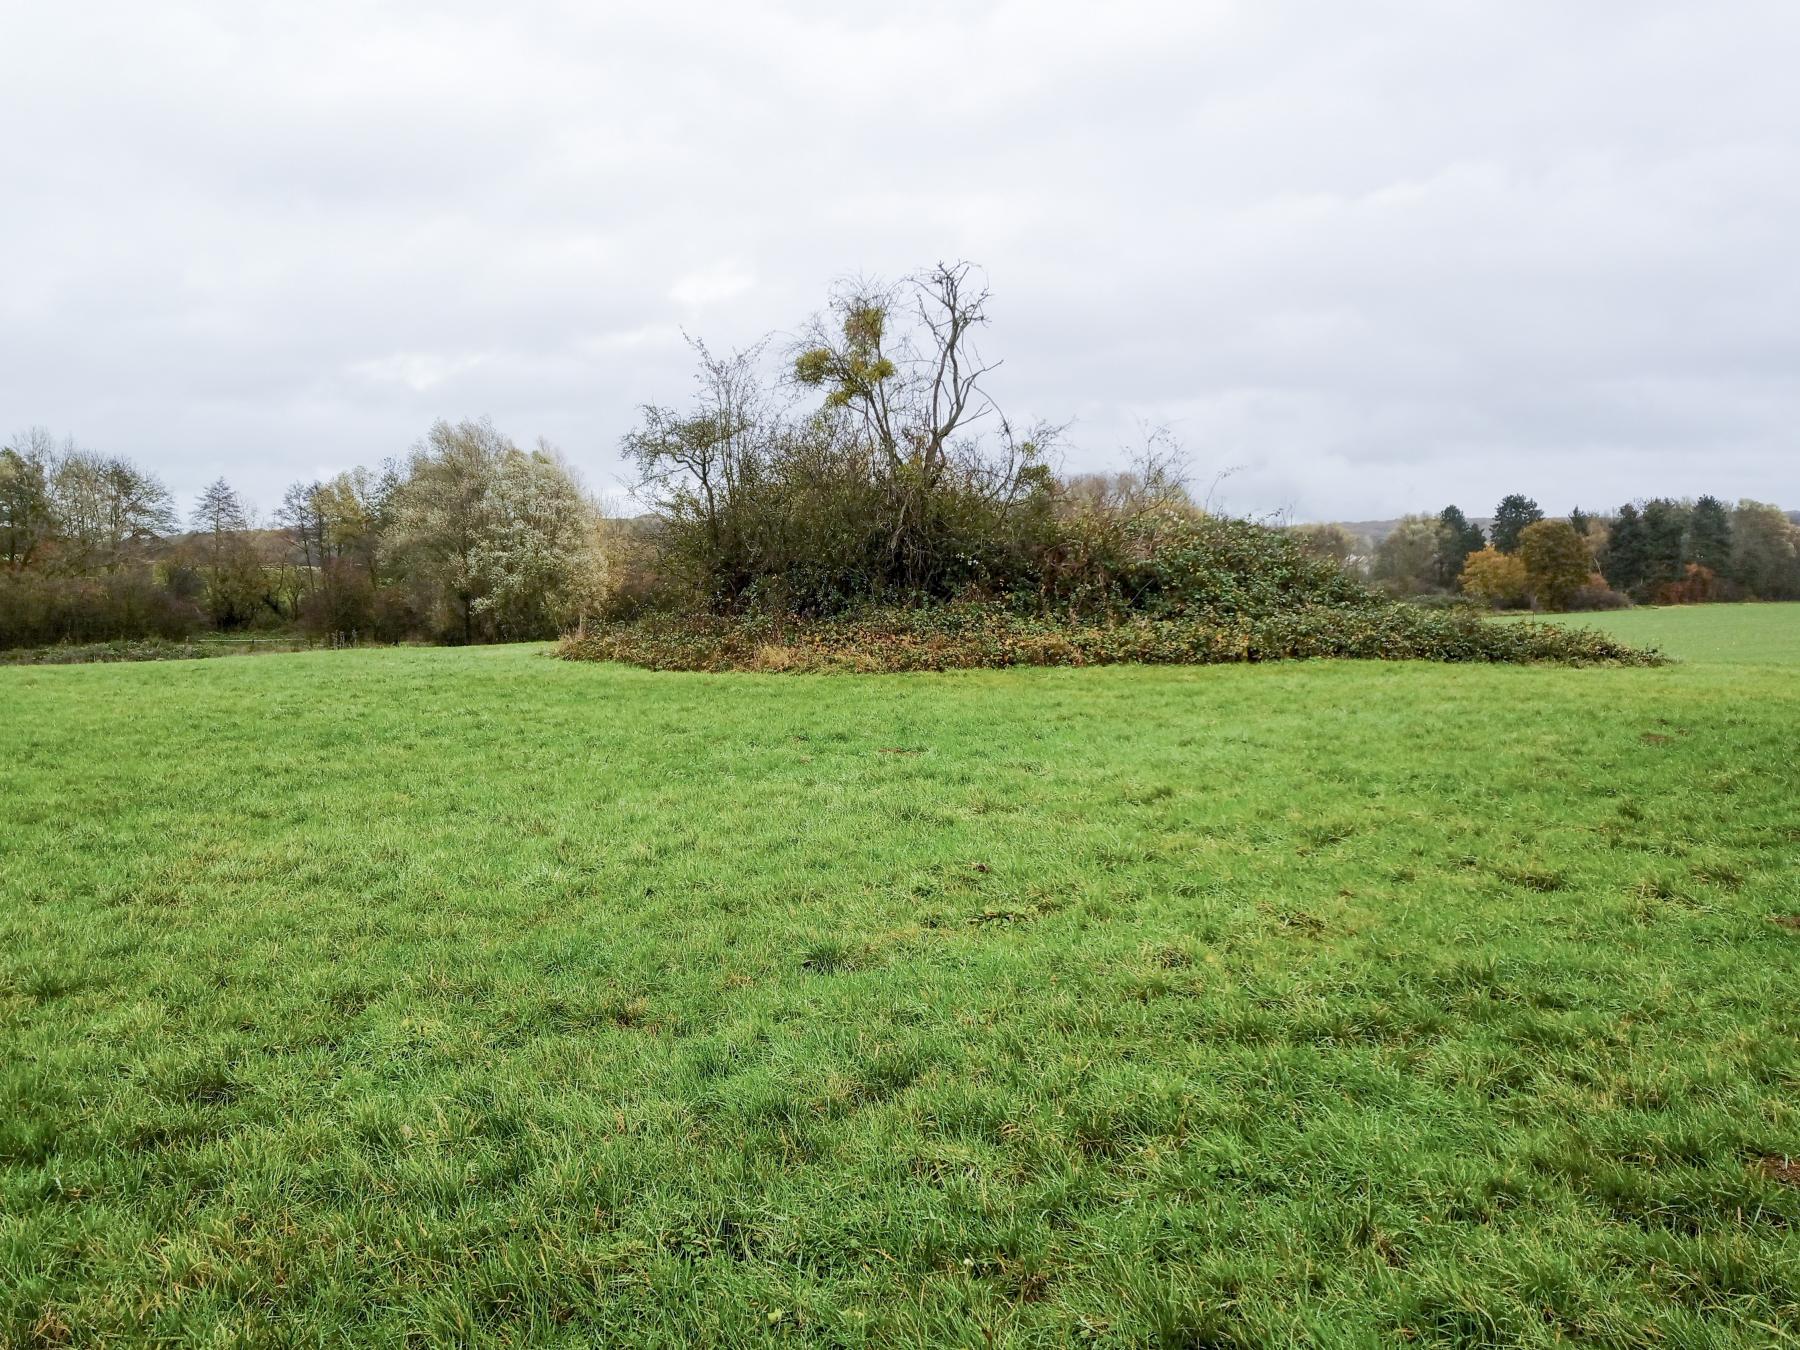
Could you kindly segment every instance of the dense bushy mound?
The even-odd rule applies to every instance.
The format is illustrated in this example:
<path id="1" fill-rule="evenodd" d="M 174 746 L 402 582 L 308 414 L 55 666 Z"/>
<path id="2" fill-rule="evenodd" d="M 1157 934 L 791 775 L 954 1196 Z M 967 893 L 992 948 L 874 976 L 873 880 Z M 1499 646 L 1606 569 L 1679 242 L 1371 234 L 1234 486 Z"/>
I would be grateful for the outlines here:
<path id="1" fill-rule="evenodd" d="M 1014 593 L 1014 600 L 1038 610 L 1092 619 L 1137 615 L 1160 617 L 1235 615 L 1270 616 L 1310 605 L 1369 611 L 1388 602 L 1329 560 L 1307 553 L 1293 535 L 1242 519 L 1201 513 L 1177 505 L 1138 511 L 1072 509 L 1064 512 L 1044 531 L 1050 542 L 1037 559 L 1035 586 Z"/>
<path id="2" fill-rule="evenodd" d="M 1023 664 L 1196 663 L 1326 656 L 1471 661 L 1655 661 L 1593 632 L 1491 627 L 1470 616 L 1398 607 L 1288 532 L 1209 513 L 1184 488 L 1178 446 L 1154 430 L 1132 471 L 1060 477 L 1051 469 L 1057 426 L 1018 427 L 988 399 L 980 380 L 992 370 L 971 344 L 986 322 L 987 289 L 967 263 L 940 264 L 892 289 L 858 283 L 841 289 L 791 353 L 786 385 L 770 387 L 757 349 L 720 358 L 696 341 L 700 367 L 691 408 L 645 406 L 642 426 L 625 439 L 649 522 L 626 538 L 604 614 L 615 622 L 563 642 L 563 655 L 686 670 L 775 669 L 919 670 Z M 808 410 L 792 397 L 797 389 L 816 389 L 823 402 Z"/>
<path id="3" fill-rule="evenodd" d="M 944 604 L 867 605 L 843 615 L 800 615 L 770 611 L 729 614 L 682 612 L 654 613 L 565 639 L 559 653 L 570 659 L 611 660 L 669 670 L 914 671 L 1023 665 L 1196 664 L 1332 657 L 1453 661 L 1656 664 L 1661 658 L 1595 631 L 1536 624 L 1497 624 L 1464 611 L 1434 611 L 1382 598 L 1328 561 L 1306 554 L 1290 535 L 1247 521 L 1180 511 L 1154 510 L 1123 517 L 1115 513 L 1072 514 L 1057 523 L 1055 547 L 1044 552 L 1035 587 L 987 599 Z"/>
<path id="4" fill-rule="evenodd" d="M 564 658 L 623 662 L 661 670 L 716 671 L 734 670 L 885 672 L 1005 667 L 1014 665 L 1207 664 L 1306 658 L 1416 659 L 1460 662 L 1661 663 L 1656 652 L 1632 648 L 1599 631 L 1533 623 L 1494 623 L 1468 614 L 1430 611 L 1395 604 L 1343 606 L 1310 605 L 1262 615 L 1216 611 L 1172 617 L 1135 616 L 1107 621 L 1061 621 L 1023 616 L 991 604 L 874 610 L 851 618 L 777 621 L 768 617 L 652 616 L 564 639 L 559 651 Z"/>

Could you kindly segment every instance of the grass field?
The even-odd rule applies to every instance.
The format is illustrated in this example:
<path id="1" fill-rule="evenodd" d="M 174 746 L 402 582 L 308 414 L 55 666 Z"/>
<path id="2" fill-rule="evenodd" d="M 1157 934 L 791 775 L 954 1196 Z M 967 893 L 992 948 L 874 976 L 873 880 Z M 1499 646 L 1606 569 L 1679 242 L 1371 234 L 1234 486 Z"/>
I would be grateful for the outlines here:
<path id="1" fill-rule="evenodd" d="M 1395 1344 L 1763 1345 L 1791 1339 L 1800 1320 L 1800 993 L 1800 820 L 1800 605 L 1625 613 L 1593 620 L 1693 659 L 1650 670 L 1330 664 L 847 677 L 671 675 L 545 659 L 535 648 L 329 652 L 165 664 L 0 669 L 0 1345 L 184 1342 L 311 1344 Z"/>
<path id="2" fill-rule="evenodd" d="M 1601 629 L 1635 644 L 1658 647 L 1690 664 L 1774 665 L 1800 666 L 1800 603 L 1778 603 L 1645 608 L 1599 614 L 1514 616 Z"/>

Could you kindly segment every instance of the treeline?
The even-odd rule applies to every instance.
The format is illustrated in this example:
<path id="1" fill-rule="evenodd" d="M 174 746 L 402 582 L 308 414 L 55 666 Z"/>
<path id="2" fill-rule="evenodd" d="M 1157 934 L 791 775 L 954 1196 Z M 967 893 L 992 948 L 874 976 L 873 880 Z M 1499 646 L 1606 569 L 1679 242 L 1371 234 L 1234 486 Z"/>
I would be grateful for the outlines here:
<path id="1" fill-rule="evenodd" d="M 600 513 L 550 446 L 523 450 L 485 422 L 438 423 L 405 459 L 290 487 L 272 518 L 264 523 L 226 480 L 205 488 L 184 522 L 161 480 L 126 459 L 90 451 L 33 429 L 0 448 L 0 647 L 147 638 L 182 639 L 204 631 L 293 630 L 374 640 L 492 641 L 552 637 L 598 609 L 607 587 Z"/>
<path id="2" fill-rule="evenodd" d="M 1373 546 L 1340 525 L 1297 525 L 1292 532 L 1316 556 L 1329 557 L 1399 598 L 1462 597 L 1497 608 L 1604 609 L 1635 603 L 1673 604 L 1745 599 L 1800 600 L 1800 526 L 1777 506 L 1744 499 L 1732 507 L 1709 495 L 1689 501 L 1660 498 L 1624 505 L 1608 515 L 1574 508 L 1566 517 L 1550 519 L 1531 498 L 1516 493 L 1501 500 L 1486 531 L 1453 505 L 1436 516 L 1405 516 Z"/>
<path id="3" fill-rule="evenodd" d="M 1055 472 L 1058 426 L 1014 424 L 988 396 L 978 339 L 987 326 L 989 295 L 972 266 L 949 262 L 892 285 L 846 284 L 777 361 L 762 347 L 719 356 L 698 342 L 698 391 L 687 406 L 648 405 L 623 447 L 637 467 L 641 517 L 608 526 L 551 447 L 522 450 L 486 422 L 438 423 L 405 459 L 292 486 L 266 522 L 223 479 L 207 488 L 183 521 L 163 484 L 134 464 L 30 432 L 0 450 L 0 647 L 266 629 L 462 643 L 551 637 L 594 619 L 720 620 L 825 621 L 868 612 L 982 605 L 1007 616 L 1078 625 L 1182 621 L 1202 646 L 1253 617 L 1269 650 L 1435 651 L 1468 660 L 1463 629 L 1423 632 L 1416 607 L 1396 616 L 1393 599 L 1438 596 L 1551 609 L 1722 598 L 1800 597 L 1799 530 L 1774 506 L 1661 500 L 1551 521 L 1526 497 L 1506 497 L 1487 531 L 1451 506 L 1435 517 L 1408 517 L 1373 547 L 1336 525 L 1279 530 L 1209 513 L 1187 495 L 1172 447 L 1154 437 L 1131 473 L 1065 475 Z"/>

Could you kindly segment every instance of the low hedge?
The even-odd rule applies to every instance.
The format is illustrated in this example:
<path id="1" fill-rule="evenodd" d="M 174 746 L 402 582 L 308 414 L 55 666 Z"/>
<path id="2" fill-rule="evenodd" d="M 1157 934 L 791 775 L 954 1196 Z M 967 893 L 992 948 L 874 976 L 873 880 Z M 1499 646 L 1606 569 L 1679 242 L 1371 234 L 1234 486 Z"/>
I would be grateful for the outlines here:
<path id="1" fill-rule="evenodd" d="M 1535 623 L 1492 623 L 1470 614 L 1393 605 L 1307 606 L 1268 616 L 1221 614 L 1071 623 L 1023 616 L 990 605 L 877 610 L 846 618 L 810 620 L 710 616 L 652 616 L 566 637 L 558 654 L 568 659 L 624 662 L 656 670 L 897 672 L 978 668 L 1116 664 L 1204 664 L 1323 658 L 1468 662 L 1654 665 L 1664 660 L 1654 649 L 1633 648 L 1600 631 Z"/>
<path id="2" fill-rule="evenodd" d="M 0 664 L 39 664 L 49 665 L 199 659 L 227 653 L 218 645 L 147 638 L 78 644 L 72 643 L 0 649 Z"/>

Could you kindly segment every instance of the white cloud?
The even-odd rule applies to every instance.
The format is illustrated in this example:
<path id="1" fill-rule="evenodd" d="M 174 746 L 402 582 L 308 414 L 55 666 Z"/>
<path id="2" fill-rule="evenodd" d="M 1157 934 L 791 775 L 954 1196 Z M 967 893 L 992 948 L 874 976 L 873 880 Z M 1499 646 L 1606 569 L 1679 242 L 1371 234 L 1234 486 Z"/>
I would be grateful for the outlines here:
<path id="1" fill-rule="evenodd" d="M 451 356 L 428 352 L 397 352 L 380 358 L 358 362 L 350 366 L 350 373 L 362 380 L 375 384 L 397 384 L 419 393 L 435 389 L 459 374 L 473 370 L 488 358 L 478 354 Z"/>
<path id="2" fill-rule="evenodd" d="M 720 264 L 706 270 L 688 273 L 679 278 L 670 288 L 669 297 L 673 302 L 687 308 L 701 308 L 737 298 L 753 288 L 755 284 L 754 278 L 727 264 Z"/>

